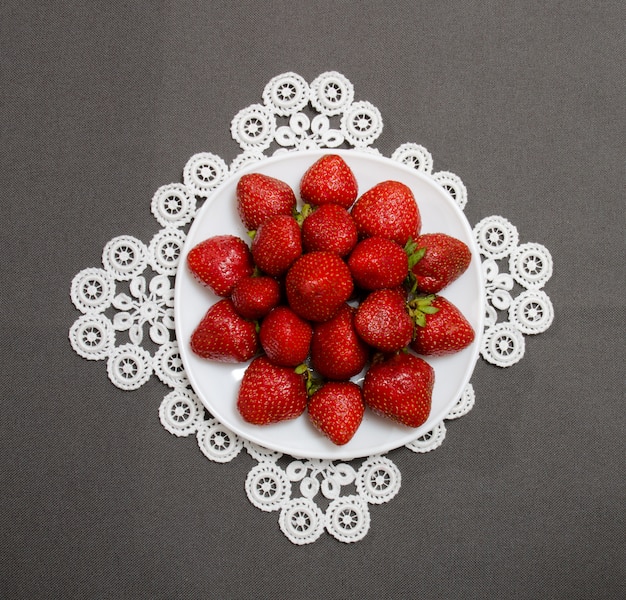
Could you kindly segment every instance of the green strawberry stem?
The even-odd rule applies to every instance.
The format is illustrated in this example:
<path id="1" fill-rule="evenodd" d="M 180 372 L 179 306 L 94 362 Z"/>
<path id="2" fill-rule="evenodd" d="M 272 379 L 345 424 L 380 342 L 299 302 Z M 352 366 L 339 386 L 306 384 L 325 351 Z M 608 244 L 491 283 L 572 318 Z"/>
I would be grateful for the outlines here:
<path id="1" fill-rule="evenodd" d="M 296 219 L 297 223 L 301 226 L 303 222 L 313 211 L 313 207 L 308 203 L 304 203 L 299 211 L 295 206 L 292 212 L 293 217 Z"/>
<path id="2" fill-rule="evenodd" d="M 404 247 L 404 249 L 408 257 L 409 261 L 409 269 L 412 269 L 419 261 L 424 256 L 426 249 L 425 247 L 418 248 L 417 243 L 412 237 L 410 237 Z"/>
<path id="3" fill-rule="evenodd" d="M 416 325 L 422 327 L 426 327 L 426 315 L 431 315 L 436 313 L 440 310 L 431 304 L 435 298 L 434 294 L 429 295 L 424 295 L 416 296 L 407 303 L 407 308 L 409 313 Z"/>
<path id="4" fill-rule="evenodd" d="M 422 259 L 425 253 L 426 249 L 425 247 L 418 248 L 416 241 L 411 237 L 410 237 L 404 247 L 405 252 L 408 258 L 408 266 L 409 268 L 407 277 L 404 284 L 409 294 L 414 295 L 417 290 L 417 281 L 415 276 L 412 271 L 413 267 Z"/>
<path id="5" fill-rule="evenodd" d="M 322 387 L 323 383 L 322 379 L 314 375 L 312 370 L 306 363 L 302 363 L 295 368 L 295 373 L 304 375 L 306 380 L 306 388 L 307 396 L 310 397 L 317 391 Z"/>

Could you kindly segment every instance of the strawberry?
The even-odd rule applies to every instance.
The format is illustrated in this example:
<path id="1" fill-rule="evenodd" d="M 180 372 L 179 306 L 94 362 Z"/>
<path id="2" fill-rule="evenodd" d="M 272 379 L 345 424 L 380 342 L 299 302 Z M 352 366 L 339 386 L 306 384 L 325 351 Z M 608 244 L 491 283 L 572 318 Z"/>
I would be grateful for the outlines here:
<path id="1" fill-rule="evenodd" d="M 357 384 L 348 381 L 340 382 L 327 382 L 310 397 L 308 405 L 308 414 L 315 427 L 337 445 L 344 445 L 350 441 L 361 424 L 364 413 L 364 404 L 361 389 Z"/>
<path id="2" fill-rule="evenodd" d="M 280 286 L 278 282 L 272 277 L 262 276 L 252 276 L 242 279 L 234 288 L 232 292 L 231 299 L 237 313 L 246 319 L 253 320 L 259 319 L 267 315 L 271 309 L 278 305 L 281 297 Z"/>
<path id="3" fill-rule="evenodd" d="M 367 290 L 372 290 L 384 288 L 391 288 L 401 285 L 407 277 L 409 261 L 406 252 L 399 244 L 385 237 L 373 236 L 360 241 L 349 256 L 347 263 L 355 283 L 360 287 Z"/>
<path id="4" fill-rule="evenodd" d="M 383 352 L 393 352 L 406 347 L 411 341 L 413 337 L 414 323 L 407 309 L 404 290 L 397 289 L 382 289 L 371 292 L 359 306 L 357 310 L 354 323 L 357 333 L 366 343 L 374 348 Z"/>
<path id="5" fill-rule="evenodd" d="M 270 361 L 277 365 L 294 367 L 304 362 L 308 356 L 312 334 L 312 327 L 308 322 L 302 319 L 287 306 L 281 305 L 273 309 L 265 318 L 261 324 L 259 333 L 261 345 Z"/>
<path id="6" fill-rule="evenodd" d="M 475 333 L 469 322 L 455 305 L 442 296 L 431 295 L 423 297 L 418 297 L 409 302 L 410 311 L 417 324 L 415 330 L 414 339 L 410 346 L 417 354 L 439 356 L 455 353 L 467 347 L 474 341 Z"/>
<path id="7" fill-rule="evenodd" d="M 303 202 L 316 206 L 331 203 L 340 205 L 347 209 L 355 202 L 358 192 L 357 181 L 351 169 L 340 155 L 329 154 L 322 157 L 311 166 L 305 173 L 300 183 L 300 194 Z"/>
<path id="8" fill-rule="evenodd" d="M 259 356 L 252 361 L 245 371 L 241 383 L 237 400 L 237 407 L 243 419 L 250 423 L 258 425 L 268 424 L 295 418 L 301 415 L 305 410 L 307 403 L 306 377 L 292 368 L 275 365 L 265 356 Z"/>
<path id="9" fill-rule="evenodd" d="M 337 204 L 323 204 L 308 214 L 302 222 L 302 229 L 303 247 L 306 252 L 325 250 L 335 253 L 342 257 L 348 255 L 357 244 L 358 238 L 356 226 L 349 212 L 343 207 Z"/>
<path id="10" fill-rule="evenodd" d="M 354 286 L 350 272 L 344 261 L 334 253 L 324 251 L 306 253 L 296 260 L 287 273 L 285 281 L 287 300 L 292 309 L 301 317 L 307 320 L 319 322 L 325 321 L 333 317 L 344 303 L 351 296 Z"/>
<path id="11" fill-rule="evenodd" d="M 296 197 L 291 187 L 281 180 L 259 173 L 244 174 L 239 180 L 236 189 L 237 207 L 239 215 L 247 230 L 256 230 L 267 219 L 276 214 L 291 215 L 296 207 Z"/>
<path id="12" fill-rule="evenodd" d="M 370 350 L 366 343 L 358 336 L 354 326 L 354 317 L 356 309 L 344 303 L 335 316 L 326 322 L 314 324 L 311 345 L 311 365 L 319 374 L 328 379 L 335 380 L 346 380 L 360 373 L 368 360 Z"/>
<path id="13" fill-rule="evenodd" d="M 360 237 L 382 236 L 393 240 L 404 247 L 408 240 L 417 236 L 421 228 L 421 216 L 414 195 L 409 187 L 400 182 L 389 180 L 376 185 L 359 197 L 352 208 L 351 213 L 356 225 Z"/>
<path id="14" fill-rule="evenodd" d="M 411 278 L 415 280 L 416 289 L 428 294 L 437 293 L 454 281 L 467 270 L 471 260 L 471 253 L 468 247 L 463 241 L 443 233 L 427 233 L 419 236 L 413 241 L 409 243 L 409 253 L 415 253 L 415 258 L 411 267 Z"/>
<path id="15" fill-rule="evenodd" d="M 207 239 L 194 246 L 187 255 L 187 265 L 194 277 L 203 284 L 210 288 L 217 296 L 226 297 L 230 295 L 235 285 L 242 279 L 251 275 L 254 267 L 251 253 L 249 248 L 243 240 L 233 235 L 218 235 Z"/>
<path id="16" fill-rule="evenodd" d="M 366 405 L 379 414 L 410 427 L 418 427 L 425 423 L 430 413 L 432 394 L 435 379 L 434 370 L 426 361 L 410 353 L 401 352 L 388 357 L 375 360 L 366 373 L 363 385 L 363 394 Z"/>
<path id="17" fill-rule="evenodd" d="M 280 214 L 270 217 L 257 230 L 252 242 L 251 251 L 255 263 L 262 272 L 275 277 L 282 275 L 302 253 L 301 231 L 298 223 L 293 216 Z"/>
<path id="18" fill-rule="evenodd" d="M 190 343 L 192 351 L 201 357 L 227 363 L 244 362 L 253 357 L 260 349 L 257 331 L 254 323 L 244 319 L 237 314 L 231 300 L 224 298 L 211 306 L 192 334 Z"/>

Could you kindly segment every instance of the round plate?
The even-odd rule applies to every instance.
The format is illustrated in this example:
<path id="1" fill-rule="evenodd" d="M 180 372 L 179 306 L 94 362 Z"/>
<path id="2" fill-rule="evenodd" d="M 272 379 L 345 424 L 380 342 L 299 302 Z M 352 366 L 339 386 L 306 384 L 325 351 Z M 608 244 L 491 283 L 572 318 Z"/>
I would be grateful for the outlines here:
<path id="1" fill-rule="evenodd" d="M 209 307 L 220 299 L 194 279 L 186 265 L 186 257 L 191 248 L 208 237 L 229 233 L 248 240 L 247 233 L 238 216 L 236 205 L 236 186 L 241 175 L 247 172 L 259 172 L 282 180 L 289 184 L 298 197 L 300 179 L 308 168 L 322 155 L 332 153 L 328 150 L 285 153 L 257 162 L 239 171 L 228 179 L 208 197 L 195 218 L 185 243 L 175 282 L 175 322 L 181 357 L 191 386 L 210 413 L 236 434 L 263 447 L 299 458 L 314 458 L 336 460 L 348 460 L 386 452 L 411 442 L 425 434 L 442 421 L 460 397 L 471 376 L 478 357 L 480 338 L 483 328 L 484 305 L 481 263 L 469 223 L 461 210 L 444 190 L 428 176 L 398 162 L 378 155 L 350 150 L 332 150 L 342 156 L 355 174 L 359 187 L 359 195 L 380 182 L 392 179 L 402 182 L 412 189 L 420 210 L 422 221 L 422 232 L 443 232 L 465 241 L 472 253 L 472 261 L 467 271 L 441 293 L 459 308 L 474 328 L 477 338 L 469 347 L 454 355 L 426 359 L 435 368 L 435 382 L 430 417 L 424 425 L 416 429 L 397 424 L 366 410 L 362 424 L 352 440 L 344 446 L 336 446 L 314 428 L 306 413 L 296 419 L 266 426 L 251 425 L 242 419 L 236 406 L 239 385 L 247 364 L 225 364 L 200 358 L 191 351 L 189 344 L 190 337 Z"/>

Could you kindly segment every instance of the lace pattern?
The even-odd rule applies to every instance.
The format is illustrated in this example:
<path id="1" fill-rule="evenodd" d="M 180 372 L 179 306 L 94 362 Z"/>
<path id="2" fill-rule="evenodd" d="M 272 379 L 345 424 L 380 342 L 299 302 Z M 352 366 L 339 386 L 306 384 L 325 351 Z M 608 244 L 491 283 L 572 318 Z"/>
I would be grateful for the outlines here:
<path id="1" fill-rule="evenodd" d="M 343 74 L 329 70 L 309 83 L 297 73 L 283 73 L 271 79 L 261 93 L 262 101 L 240 110 L 231 121 L 230 133 L 242 151 L 229 165 L 219 156 L 209 152 L 195 153 L 184 166 L 182 181 L 161 186 L 151 198 L 150 211 L 160 228 L 147 245 L 130 235 L 115 236 L 103 249 L 101 266 L 82 269 L 71 281 L 70 299 L 80 314 L 69 330 L 69 340 L 76 353 L 90 361 L 104 361 L 110 381 L 121 390 L 137 390 L 154 375 L 171 390 L 163 397 L 158 410 L 163 429 L 180 438 L 195 435 L 200 451 L 211 461 L 225 464 L 235 459 L 244 449 L 257 463 L 249 472 L 243 487 L 250 502 L 263 512 L 276 512 L 281 532 L 296 545 L 310 544 L 326 532 L 343 543 L 354 543 L 366 536 L 371 525 L 369 506 L 387 503 L 401 491 L 401 472 L 388 456 L 370 456 L 359 465 L 316 459 L 293 459 L 239 438 L 206 411 L 188 383 L 174 334 L 173 283 L 186 235 L 184 227 L 192 221 L 200 204 L 229 175 L 272 154 L 314 148 L 354 147 L 362 151 L 380 153 L 373 145 L 382 132 L 383 120 L 379 110 L 369 102 L 356 100 L 353 85 Z M 549 250 L 539 243 L 520 243 L 518 229 L 502 216 L 487 216 L 472 229 L 481 254 L 486 294 L 486 317 L 480 352 L 485 362 L 508 368 L 524 358 L 525 336 L 543 333 L 553 322 L 554 309 L 548 296 L 542 289 L 552 276 L 553 265 Z M 462 210 L 468 202 L 468 192 L 460 177 L 448 171 L 435 172 L 433 158 L 426 148 L 416 143 L 402 143 L 390 157 L 429 176 L 443 188 Z M 473 408 L 476 398 L 471 382 L 443 421 L 405 447 L 416 454 L 432 452 L 445 441 L 445 421 L 460 418 Z"/>

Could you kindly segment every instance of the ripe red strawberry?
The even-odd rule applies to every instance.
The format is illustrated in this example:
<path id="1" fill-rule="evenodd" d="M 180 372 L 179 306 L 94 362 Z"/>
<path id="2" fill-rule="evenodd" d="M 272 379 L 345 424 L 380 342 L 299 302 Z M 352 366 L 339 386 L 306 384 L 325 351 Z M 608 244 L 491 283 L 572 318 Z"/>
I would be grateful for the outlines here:
<path id="1" fill-rule="evenodd" d="M 366 374 L 363 386 L 363 394 L 365 402 L 373 411 L 386 417 L 410 427 L 418 427 L 425 423 L 430 413 L 433 387 L 435 378 L 434 369 L 424 360 L 410 353 L 401 352 L 373 363 Z"/>
<path id="2" fill-rule="evenodd" d="M 369 357 L 370 350 L 366 343 L 358 336 L 354 326 L 354 320 L 356 309 L 347 304 L 343 304 L 335 316 L 326 322 L 315 324 L 313 328 L 313 337 L 311 343 L 311 366 L 323 377 L 333 380 L 346 380 L 360 373 L 364 367 Z"/>
<path id="3" fill-rule="evenodd" d="M 471 253 L 468 247 L 463 241 L 443 233 L 426 233 L 417 237 L 411 244 L 410 252 L 415 252 L 414 263 L 411 268 L 411 277 L 415 279 L 417 289 L 428 294 L 437 293 L 454 281 L 467 270 L 471 260 Z"/>
<path id="4" fill-rule="evenodd" d="M 337 204 L 323 204 L 306 216 L 302 223 L 302 229 L 303 247 L 306 252 L 325 250 L 335 253 L 342 257 L 348 255 L 353 249 L 357 243 L 358 237 L 356 226 L 349 212 L 343 207 Z"/>
<path id="5" fill-rule="evenodd" d="M 409 261 L 406 252 L 399 244 L 385 237 L 375 236 L 361 240 L 349 256 L 347 263 L 355 283 L 360 287 L 367 290 L 372 290 L 384 288 L 391 288 L 401 285 L 408 275 Z"/>
<path id="6" fill-rule="evenodd" d="M 332 203 L 348 208 L 354 203 L 358 193 L 357 181 L 351 169 L 340 155 L 329 154 L 322 157 L 307 170 L 300 183 L 300 194 L 303 201 L 314 206 L 323 204 Z"/>
<path id="7" fill-rule="evenodd" d="M 262 321 L 259 333 L 261 345 L 270 361 L 277 365 L 294 367 L 304 362 L 308 356 L 312 335 L 312 327 L 308 322 L 302 319 L 287 306 L 281 305 L 273 309 Z"/>
<path id="8" fill-rule="evenodd" d="M 455 305 L 442 296 L 432 295 L 414 299 L 409 304 L 411 313 L 416 321 L 414 339 L 410 346 L 417 354 L 439 356 L 455 353 L 467 347 L 474 341 L 475 333 L 471 325 Z"/>
<path id="9" fill-rule="evenodd" d="M 344 445 L 350 441 L 361 424 L 364 413 L 364 404 L 361 389 L 357 384 L 347 381 L 341 382 L 327 382 L 310 397 L 308 405 L 309 417 L 316 428 L 336 445 Z"/>
<path id="10" fill-rule="evenodd" d="M 307 320 L 319 322 L 325 321 L 333 317 L 346 300 L 351 296 L 354 286 L 350 272 L 344 261 L 335 254 L 325 251 L 318 251 L 305 254 L 298 258 L 287 273 L 285 281 L 287 300 L 292 309 L 301 317 Z"/>
<path id="11" fill-rule="evenodd" d="M 352 208 L 351 213 L 356 225 L 360 237 L 382 236 L 394 240 L 403 247 L 410 238 L 414 238 L 418 235 L 421 228 L 421 216 L 414 195 L 409 187 L 400 182 L 389 180 L 376 185 L 359 197 Z"/>
<path id="12" fill-rule="evenodd" d="M 243 317 L 250 320 L 257 320 L 267 315 L 271 309 L 278 305 L 281 297 L 280 286 L 278 282 L 273 278 L 268 276 L 251 276 L 243 279 L 235 286 L 232 292 L 231 299 L 236 311 Z"/>
<path id="13" fill-rule="evenodd" d="M 291 187 L 281 180 L 259 173 L 250 173 L 242 176 L 238 182 L 236 192 L 238 213 L 247 230 L 256 230 L 267 219 L 276 214 L 291 215 L 296 206 L 296 197 Z"/>
<path id="14" fill-rule="evenodd" d="M 231 300 L 225 298 L 211 306 L 192 334 L 190 342 L 192 351 L 200 357 L 228 363 L 245 362 L 259 352 L 260 348 L 255 324 L 243 318 L 237 314 Z"/>
<path id="15" fill-rule="evenodd" d="M 383 352 L 392 352 L 407 347 L 413 337 L 414 323 L 407 309 L 405 294 L 402 289 L 381 289 L 371 292 L 363 302 L 358 307 L 355 318 L 355 328 L 359 336 L 368 344 L 374 348 Z"/>
<path id="16" fill-rule="evenodd" d="M 255 263 L 262 272 L 275 277 L 282 275 L 302 253 L 301 231 L 299 225 L 293 216 L 285 215 L 274 215 L 265 221 L 257 230 L 251 245 L 251 251 Z"/>
<path id="17" fill-rule="evenodd" d="M 303 413 L 307 404 L 306 377 L 292 368 L 275 365 L 265 356 L 259 356 L 252 361 L 244 373 L 237 398 L 237 407 L 244 420 L 250 423 L 258 425 L 268 424 L 295 418 Z"/>
<path id="18" fill-rule="evenodd" d="M 199 281 L 210 288 L 216 295 L 225 297 L 230 295 L 235 285 L 242 279 L 251 275 L 254 267 L 251 253 L 249 248 L 243 240 L 233 235 L 217 235 L 209 238 L 194 246 L 187 255 L 187 265 L 194 277 Z"/>

